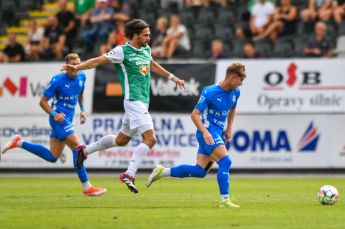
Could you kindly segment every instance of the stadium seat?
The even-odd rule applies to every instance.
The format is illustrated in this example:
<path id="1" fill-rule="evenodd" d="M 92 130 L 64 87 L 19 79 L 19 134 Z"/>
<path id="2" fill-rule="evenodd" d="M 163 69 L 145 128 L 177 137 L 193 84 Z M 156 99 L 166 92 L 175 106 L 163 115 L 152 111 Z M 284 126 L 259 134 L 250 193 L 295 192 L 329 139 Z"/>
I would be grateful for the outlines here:
<path id="1" fill-rule="evenodd" d="M 293 39 L 293 56 L 296 57 L 302 57 L 306 56 L 304 54 L 304 49 L 307 43 L 308 39 L 308 37 L 297 37 Z"/>
<path id="2" fill-rule="evenodd" d="M 232 41 L 232 56 L 237 57 L 243 57 L 243 47 L 246 42 L 245 40 L 235 39 L 233 40 Z"/>
<path id="3" fill-rule="evenodd" d="M 337 39 L 335 52 L 338 57 L 344 58 L 345 56 L 345 35 L 338 37 Z"/>
<path id="4" fill-rule="evenodd" d="M 214 23 L 215 19 L 215 15 L 213 11 L 211 9 L 207 8 L 201 8 L 198 15 L 197 22 L 198 24 L 211 25 Z"/>
<path id="5" fill-rule="evenodd" d="M 297 23 L 297 33 L 298 35 L 302 35 L 307 34 L 314 33 L 314 22 L 308 22 L 310 21 L 306 22 L 300 21 L 301 22 Z"/>
<path id="6" fill-rule="evenodd" d="M 293 53 L 293 47 L 290 39 L 288 38 L 281 38 L 277 40 L 276 41 L 273 48 L 272 57 L 279 57 L 284 58 L 291 57 Z"/>
<path id="7" fill-rule="evenodd" d="M 208 53 L 209 51 L 210 50 L 206 50 L 205 43 L 199 40 L 195 40 L 192 44 L 192 52 L 193 56 L 201 58 L 199 57 L 205 57 L 205 53 Z"/>
<path id="8" fill-rule="evenodd" d="M 195 22 L 196 21 L 194 16 L 194 12 L 188 9 L 184 9 L 182 10 L 181 10 L 180 14 L 179 14 L 182 25 L 183 24 L 188 27 L 192 26 Z"/>
<path id="9" fill-rule="evenodd" d="M 231 41 L 234 37 L 234 33 L 231 27 L 228 27 L 224 25 L 220 24 L 221 25 L 218 24 L 214 25 L 214 33 L 213 38 L 217 38 L 220 39 L 224 41 Z"/>
<path id="10" fill-rule="evenodd" d="M 216 19 L 215 20 L 216 23 L 227 25 L 232 25 L 235 20 L 235 15 L 233 11 L 231 9 L 227 8 L 220 8 L 218 11 L 218 15 Z"/>
<path id="11" fill-rule="evenodd" d="M 338 26 L 338 36 L 340 36 L 345 35 L 345 21 L 344 21 L 339 25 Z"/>
<path id="12" fill-rule="evenodd" d="M 260 40 L 254 43 L 255 48 L 257 52 L 261 54 L 262 56 L 267 58 L 271 56 L 272 48 L 272 47 L 268 39 L 264 39 Z"/>
<path id="13" fill-rule="evenodd" d="M 199 24 L 195 24 L 193 28 L 193 40 L 208 41 L 210 41 L 212 38 L 213 34 L 212 30 L 208 27 L 203 26 L 205 25 Z"/>

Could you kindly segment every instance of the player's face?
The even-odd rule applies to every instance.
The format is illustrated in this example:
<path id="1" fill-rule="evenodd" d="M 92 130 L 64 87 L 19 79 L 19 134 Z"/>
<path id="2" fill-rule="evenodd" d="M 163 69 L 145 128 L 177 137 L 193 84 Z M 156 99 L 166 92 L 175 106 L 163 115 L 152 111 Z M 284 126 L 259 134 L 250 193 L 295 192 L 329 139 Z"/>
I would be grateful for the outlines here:
<path id="1" fill-rule="evenodd" d="M 233 74 L 231 78 L 231 83 L 233 88 L 235 89 L 242 85 L 243 82 L 245 78 L 240 76 L 236 74 Z"/>
<path id="2" fill-rule="evenodd" d="M 67 70 L 66 72 L 69 76 L 73 78 L 77 76 L 78 75 L 78 71 Z M 73 65 L 75 66 L 80 64 L 80 59 L 78 58 L 79 59 L 75 59 L 69 60 L 71 61 L 67 64 L 72 65 Z"/>
<path id="3" fill-rule="evenodd" d="M 150 29 L 148 28 L 146 28 L 138 35 L 137 40 L 137 41 L 140 46 L 144 46 L 144 47 L 149 43 L 150 39 Z"/>

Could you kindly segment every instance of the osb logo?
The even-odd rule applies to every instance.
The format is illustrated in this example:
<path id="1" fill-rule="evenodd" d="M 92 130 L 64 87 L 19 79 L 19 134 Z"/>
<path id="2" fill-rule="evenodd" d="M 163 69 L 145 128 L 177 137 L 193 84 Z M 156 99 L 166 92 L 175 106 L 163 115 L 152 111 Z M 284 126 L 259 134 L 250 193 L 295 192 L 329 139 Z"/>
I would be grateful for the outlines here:
<path id="1" fill-rule="evenodd" d="M 140 69 L 141 74 L 145 76 L 149 70 L 149 66 L 141 66 Z"/>

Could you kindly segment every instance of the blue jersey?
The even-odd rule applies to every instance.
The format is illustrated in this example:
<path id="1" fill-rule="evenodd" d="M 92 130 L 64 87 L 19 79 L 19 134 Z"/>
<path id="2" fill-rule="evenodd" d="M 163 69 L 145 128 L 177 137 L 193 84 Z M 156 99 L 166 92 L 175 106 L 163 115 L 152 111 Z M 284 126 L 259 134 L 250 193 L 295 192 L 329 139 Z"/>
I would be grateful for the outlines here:
<path id="1" fill-rule="evenodd" d="M 229 111 L 237 105 L 237 101 L 240 95 L 240 90 L 238 89 L 233 90 L 229 91 L 226 91 L 221 87 L 217 84 L 216 84 L 205 87 L 203 90 L 199 100 L 195 108 L 199 110 L 202 114 L 202 121 L 205 127 L 209 129 L 210 128 L 215 129 L 221 132 L 223 131 Z"/>
<path id="2" fill-rule="evenodd" d="M 78 75 L 74 78 L 69 77 L 66 73 L 63 72 L 59 73 L 53 77 L 48 86 L 45 90 L 43 94 L 45 96 L 53 99 L 51 107 L 54 110 L 58 113 L 64 113 L 67 121 L 72 122 L 75 111 L 75 108 L 78 103 L 79 96 L 83 93 L 85 84 L 86 77 L 85 72 L 79 71 Z"/>

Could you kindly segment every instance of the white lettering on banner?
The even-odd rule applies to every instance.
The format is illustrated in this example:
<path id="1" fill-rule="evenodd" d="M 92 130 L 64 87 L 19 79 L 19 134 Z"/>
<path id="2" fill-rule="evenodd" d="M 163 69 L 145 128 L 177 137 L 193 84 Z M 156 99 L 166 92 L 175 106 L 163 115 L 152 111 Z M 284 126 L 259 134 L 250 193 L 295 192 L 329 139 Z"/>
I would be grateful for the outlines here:
<path id="1" fill-rule="evenodd" d="M 184 90 L 180 90 L 176 87 L 176 83 L 172 81 L 167 81 L 160 78 L 156 80 L 153 77 L 151 80 L 151 90 L 153 95 L 158 96 L 181 96 L 179 95 L 186 96 L 199 96 L 200 93 L 198 88 L 201 84 L 193 78 L 192 78 L 185 82 L 185 88 Z"/>
<path id="2" fill-rule="evenodd" d="M 246 67 L 246 74 L 253 77 L 247 79 L 241 87 L 241 96 L 237 108 L 237 112 L 254 113 L 285 113 L 306 112 L 310 113 L 327 112 L 345 112 L 345 71 L 343 71 L 343 61 L 336 59 L 325 60 L 325 59 L 287 59 L 283 60 L 243 60 L 242 62 Z M 216 81 L 222 80 L 228 64 L 226 60 L 217 61 L 217 74 Z"/>

